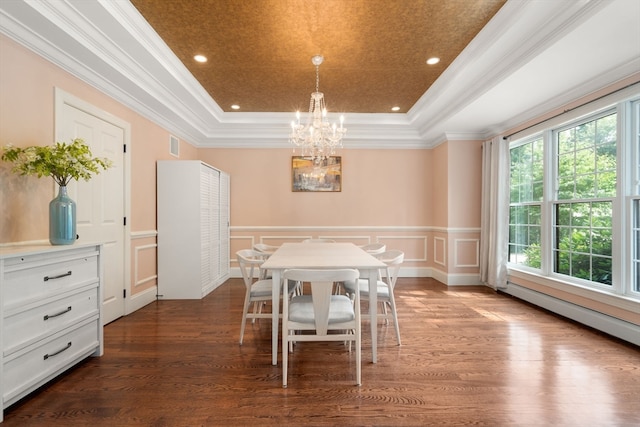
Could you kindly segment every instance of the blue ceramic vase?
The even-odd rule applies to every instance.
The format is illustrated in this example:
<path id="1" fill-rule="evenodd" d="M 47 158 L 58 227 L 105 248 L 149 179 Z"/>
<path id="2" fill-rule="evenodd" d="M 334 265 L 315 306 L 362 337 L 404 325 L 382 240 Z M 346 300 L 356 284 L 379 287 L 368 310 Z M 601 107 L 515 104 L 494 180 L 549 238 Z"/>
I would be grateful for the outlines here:
<path id="1" fill-rule="evenodd" d="M 76 231 L 76 203 L 68 196 L 66 186 L 60 186 L 58 196 L 49 203 L 49 240 L 52 245 L 66 245 L 73 244 L 76 240 L 77 236 Z"/>

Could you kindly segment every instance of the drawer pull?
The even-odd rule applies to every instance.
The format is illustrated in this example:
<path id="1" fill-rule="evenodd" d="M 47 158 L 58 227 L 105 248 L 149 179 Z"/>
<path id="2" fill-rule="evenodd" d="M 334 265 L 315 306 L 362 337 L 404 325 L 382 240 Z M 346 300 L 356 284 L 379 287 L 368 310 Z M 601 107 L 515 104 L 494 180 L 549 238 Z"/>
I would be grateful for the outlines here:
<path id="1" fill-rule="evenodd" d="M 72 271 L 67 271 L 69 272 L 65 273 L 55 276 L 46 276 L 44 277 L 44 281 L 45 281 L 62 278 L 68 276 L 72 275 Z"/>
<path id="2" fill-rule="evenodd" d="M 46 354 L 42 357 L 44 357 L 44 360 L 46 360 L 51 357 L 55 356 L 63 352 L 71 347 L 72 343 L 71 342 L 67 342 L 69 343 L 63 348 L 55 352 L 50 354 Z"/>
<path id="3" fill-rule="evenodd" d="M 57 317 L 71 311 L 72 310 L 72 306 L 68 306 L 68 308 L 67 309 L 54 314 L 44 316 L 44 321 L 48 320 L 48 319 Z"/>

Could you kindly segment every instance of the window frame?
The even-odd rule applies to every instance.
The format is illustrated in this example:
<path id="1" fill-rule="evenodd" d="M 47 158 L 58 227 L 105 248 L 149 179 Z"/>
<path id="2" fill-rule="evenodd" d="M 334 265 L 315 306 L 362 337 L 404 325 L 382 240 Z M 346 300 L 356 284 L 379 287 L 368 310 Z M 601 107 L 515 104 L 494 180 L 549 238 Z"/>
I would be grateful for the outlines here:
<path id="1" fill-rule="evenodd" d="M 562 204 L 573 204 L 607 202 L 611 202 L 612 218 L 616 218 L 617 209 L 616 208 L 620 193 L 620 163 L 622 159 L 620 153 L 621 138 L 620 125 L 620 111 L 615 105 L 567 122 L 562 125 L 553 127 L 548 134 L 550 141 L 545 147 L 549 147 L 551 160 L 548 164 L 552 178 L 552 185 L 548 194 L 549 198 L 544 201 L 550 204 L 551 239 L 548 247 L 549 255 L 548 259 L 550 263 L 548 267 L 551 276 L 584 286 L 606 291 L 612 290 L 618 294 L 621 290 L 615 279 L 617 275 L 615 269 L 616 239 L 620 234 L 616 232 L 616 221 L 612 221 L 611 234 L 612 241 L 611 254 L 612 284 L 610 285 L 557 272 L 555 268 L 555 249 L 556 234 L 559 228 L 557 217 L 557 207 Z M 602 118 L 612 115 L 616 114 L 616 190 L 614 196 L 600 197 L 596 195 L 592 197 L 564 199 L 559 198 L 559 140 L 559 134 L 567 130 L 576 128 L 589 123 L 593 123 Z M 589 245 L 589 253 L 593 255 L 593 246 Z M 595 258 L 590 255 L 590 262 Z"/>
<path id="2" fill-rule="evenodd" d="M 520 132 L 510 139 L 509 150 L 543 137 L 543 150 L 544 186 L 541 213 L 541 268 L 537 269 L 507 261 L 508 272 L 513 277 L 529 277 L 533 280 L 561 290 L 566 290 L 577 295 L 596 292 L 607 300 L 622 296 L 636 303 L 640 298 L 640 284 L 632 284 L 635 273 L 633 267 L 636 258 L 640 264 L 640 242 L 635 242 L 636 237 L 631 236 L 634 217 L 634 203 L 638 203 L 638 212 L 640 210 L 640 198 L 640 124 L 640 94 L 637 86 L 608 95 Z M 557 155 L 556 138 L 557 132 L 607 115 L 616 112 L 616 170 L 617 178 L 615 195 L 612 199 L 612 285 L 607 285 L 554 272 L 553 257 L 554 219 L 554 208 L 556 203 L 568 202 L 573 200 L 557 200 L 556 194 L 557 178 Z M 511 208 L 511 199 L 509 194 L 509 211 Z M 621 306 L 627 306 L 621 299 Z"/>

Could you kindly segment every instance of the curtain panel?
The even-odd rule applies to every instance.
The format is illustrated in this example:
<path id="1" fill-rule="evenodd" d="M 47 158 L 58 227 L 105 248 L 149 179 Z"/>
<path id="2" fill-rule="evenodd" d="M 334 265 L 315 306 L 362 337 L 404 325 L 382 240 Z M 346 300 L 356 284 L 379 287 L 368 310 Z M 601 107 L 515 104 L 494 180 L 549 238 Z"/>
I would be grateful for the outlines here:
<path id="1" fill-rule="evenodd" d="M 480 273 L 481 281 L 494 289 L 505 288 L 507 281 L 508 243 L 509 228 L 509 177 L 510 169 L 509 146 L 508 141 L 499 136 L 483 143 L 482 174 L 481 225 L 480 248 Z"/>

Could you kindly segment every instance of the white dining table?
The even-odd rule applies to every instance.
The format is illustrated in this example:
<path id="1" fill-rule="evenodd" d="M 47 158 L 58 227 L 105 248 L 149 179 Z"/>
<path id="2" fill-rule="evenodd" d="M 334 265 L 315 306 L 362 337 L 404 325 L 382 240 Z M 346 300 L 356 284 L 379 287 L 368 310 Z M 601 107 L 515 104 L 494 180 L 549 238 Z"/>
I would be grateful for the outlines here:
<path id="1" fill-rule="evenodd" d="M 361 278 L 369 280 L 369 303 L 371 330 L 372 362 L 377 364 L 377 282 L 379 269 L 385 267 L 384 263 L 352 243 L 284 243 L 262 264 L 261 269 L 272 271 L 272 364 L 277 366 L 279 329 L 279 303 L 280 299 L 282 274 L 284 270 L 293 268 L 322 269 L 354 268 L 359 270 Z"/>

